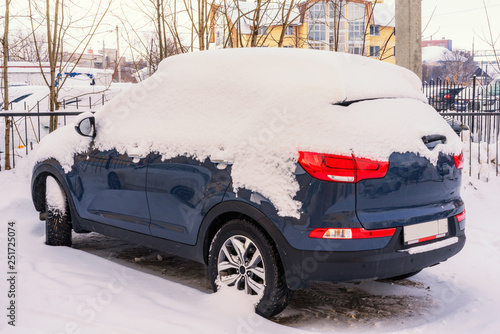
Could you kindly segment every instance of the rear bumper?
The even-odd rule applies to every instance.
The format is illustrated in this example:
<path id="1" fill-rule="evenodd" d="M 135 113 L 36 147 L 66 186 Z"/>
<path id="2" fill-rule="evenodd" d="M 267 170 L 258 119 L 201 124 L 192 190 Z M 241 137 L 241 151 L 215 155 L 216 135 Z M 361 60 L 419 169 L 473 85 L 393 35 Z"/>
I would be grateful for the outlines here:
<path id="1" fill-rule="evenodd" d="M 345 252 L 305 251 L 295 250 L 290 254 L 293 261 L 292 265 L 285 268 L 288 284 L 291 289 L 301 288 L 313 281 L 323 281 L 340 282 L 370 280 L 389 278 L 416 272 L 444 261 L 458 253 L 463 248 L 466 238 L 463 230 L 449 237 L 432 241 L 424 242 L 411 247 L 402 247 L 401 234 L 402 229 L 400 227 L 387 246 L 381 249 L 374 250 Z"/>

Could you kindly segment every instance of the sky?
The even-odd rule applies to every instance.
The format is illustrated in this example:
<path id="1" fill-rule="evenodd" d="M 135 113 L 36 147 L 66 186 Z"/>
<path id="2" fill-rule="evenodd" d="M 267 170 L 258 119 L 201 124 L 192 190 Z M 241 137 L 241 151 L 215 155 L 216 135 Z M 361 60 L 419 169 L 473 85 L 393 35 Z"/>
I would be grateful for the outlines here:
<path id="1" fill-rule="evenodd" d="M 422 28 L 427 27 L 423 33 L 423 40 L 447 38 L 453 40 L 453 48 L 471 50 L 474 42 L 474 50 L 490 50 L 491 46 L 484 42 L 482 39 L 489 34 L 488 26 L 485 11 L 483 4 L 483 0 L 422 0 Z M 485 2 L 490 20 L 492 30 L 496 39 L 500 34 L 500 0 L 485 0 Z M 496 45 L 496 49 L 500 49 L 500 40 Z M 392 2 L 395 0 L 387 1 L 387 3 Z"/>

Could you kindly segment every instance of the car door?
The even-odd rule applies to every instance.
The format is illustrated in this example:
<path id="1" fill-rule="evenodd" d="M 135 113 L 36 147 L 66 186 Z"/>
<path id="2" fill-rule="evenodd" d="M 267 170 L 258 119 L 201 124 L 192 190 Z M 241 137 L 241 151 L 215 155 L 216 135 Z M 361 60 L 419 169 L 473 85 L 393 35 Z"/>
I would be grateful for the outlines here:
<path id="1" fill-rule="evenodd" d="M 229 175 L 227 171 L 219 169 L 208 159 L 202 163 L 190 157 L 178 157 L 171 159 L 163 160 L 160 154 L 150 154 L 148 158 L 147 181 L 147 196 L 151 219 L 150 231 L 152 235 L 171 240 L 193 245 L 195 244 L 201 222 L 206 213 L 216 204 L 221 201 L 229 183 Z"/>
<path id="2" fill-rule="evenodd" d="M 87 219 L 101 223 L 149 235 L 149 224 L 150 218 L 147 203 L 145 187 L 146 183 L 146 158 L 131 157 L 126 154 L 120 154 L 115 150 L 101 151 L 91 148 L 88 152 L 76 155 L 73 170 L 68 176 L 74 202 L 81 217 Z"/>

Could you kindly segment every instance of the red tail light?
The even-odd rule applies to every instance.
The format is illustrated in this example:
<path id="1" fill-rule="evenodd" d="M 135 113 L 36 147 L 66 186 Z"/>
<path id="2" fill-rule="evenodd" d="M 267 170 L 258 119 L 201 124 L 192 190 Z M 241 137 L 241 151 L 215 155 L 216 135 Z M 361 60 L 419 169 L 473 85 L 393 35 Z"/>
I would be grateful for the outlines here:
<path id="1" fill-rule="evenodd" d="M 455 165 L 457 169 L 463 169 L 464 162 L 464 158 L 463 153 L 462 151 L 459 155 L 454 155 L 454 159 Z"/>
<path id="2" fill-rule="evenodd" d="M 444 99 L 450 99 L 451 98 L 451 94 L 446 94 L 445 96 L 444 94 Z"/>
<path id="3" fill-rule="evenodd" d="M 463 221 L 466 217 L 466 212 L 464 209 L 464 211 L 456 216 L 457 222 L 459 222 Z"/>
<path id="4" fill-rule="evenodd" d="M 389 161 L 378 161 L 350 156 L 345 156 L 325 154 L 309 152 L 299 152 L 299 164 L 312 176 L 321 180 L 339 182 L 355 183 L 364 179 L 382 178 L 386 175 L 389 165 Z"/>
<path id="5" fill-rule="evenodd" d="M 310 232 L 309 237 L 311 238 L 334 239 L 361 239 L 372 238 L 389 237 L 394 235 L 396 228 L 381 229 L 375 230 L 368 230 L 361 228 L 317 228 Z"/>

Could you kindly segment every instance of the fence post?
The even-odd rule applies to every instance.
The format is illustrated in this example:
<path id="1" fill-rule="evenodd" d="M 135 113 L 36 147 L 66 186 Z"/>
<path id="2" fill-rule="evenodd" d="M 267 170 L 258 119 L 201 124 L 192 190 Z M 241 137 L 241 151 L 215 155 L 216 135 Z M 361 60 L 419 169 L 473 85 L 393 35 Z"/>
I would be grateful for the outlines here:
<path id="1" fill-rule="evenodd" d="M 28 143 L 27 132 L 28 134 L 27 129 L 27 116 L 24 117 L 25 121 L 25 143 L 26 155 L 28 155 Z"/>
<path id="2" fill-rule="evenodd" d="M 37 114 L 38 122 L 38 142 L 40 142 L 41 138 L 41 132 L 40 121 L 40 117 L 39 113 L 40 113 L 39 105 L 39 101 L 37 101 L 37 112 L 38 116 Z"/>
<path id="3" fill-rule="evenodd" d="M 11 119 L 11 127 L 12 147 L 12 156 L 13 168 L 15 168 L 15 156 L 14 139 L 14 131 L 13 133 L 14 127 L 14 116 L 12 116 Z"/>

